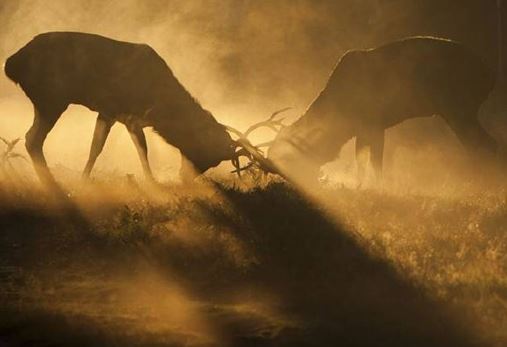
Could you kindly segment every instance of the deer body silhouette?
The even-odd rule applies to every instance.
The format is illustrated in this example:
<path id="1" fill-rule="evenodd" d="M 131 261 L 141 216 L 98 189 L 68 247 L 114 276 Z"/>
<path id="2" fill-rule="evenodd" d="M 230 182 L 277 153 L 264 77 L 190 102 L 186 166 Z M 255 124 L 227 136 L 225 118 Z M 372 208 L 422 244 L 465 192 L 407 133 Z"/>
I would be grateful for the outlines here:
<path id="1" fill-rule="evenodd" d="M 222 125 L 189 94 L 179 82 L 163 59 L 148 45 L 123 42 L 92 34 L 71 32 L 51 32 L 38 35 L 7 60 L 5 66 L 5 74 L 21 87 L 34 106 L 34 122 L 26 137 L 26 147 L 41 180 L 46 183 L 55 183 L 48 169 L 42 148 L 45 138 L 69 104 L 81 104 L 98 113 L 90 154 L 83 174 L 88 177 L 103 147 L 111 127 L 117 121 L 125 124 L 137 148 L 147 178 L 152 177 L 147 157 L 147 147 L 143 128 L 150 126 L 170 144 L 178 148 L 184 156 L 190 160 L 199 172 L 203 172 L 223 161 L 234 158 L 236 144 Z"/>
<path id="2" fill-rule="evenodd" d="M 369 146 L 370 160 L 375 170 L 380 173 L 382 169 L 384 140 L 384 130 L 410 118 L 441 115 L 469 152 L 494 152 L 497 144 L 482 128 L 477 118 L 479 109 L 494 86 L 494 76 L 479 58 L 459 43 L 444 39 L 425 37 L 412 37 L 384 45 L 375 49 L 350 51 L 341 57 L 326 85 L 301 118 L 280 132 L 269 150 L 268 156 L 280 169 L 288 172 L 295 170 L 294 166 L 305 161 L 312 169 L 312 176 L 316 175 L 320 166 L 335 159 L 344 143 L 356 136 L 356 156 Z"/>

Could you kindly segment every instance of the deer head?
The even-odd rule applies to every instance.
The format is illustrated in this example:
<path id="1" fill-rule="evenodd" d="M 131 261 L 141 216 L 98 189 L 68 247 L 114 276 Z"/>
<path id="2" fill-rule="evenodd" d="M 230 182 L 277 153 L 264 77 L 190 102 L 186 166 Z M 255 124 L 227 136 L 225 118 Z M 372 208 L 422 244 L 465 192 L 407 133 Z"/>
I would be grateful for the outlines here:
<path id="1" fill-rule="evenodd" d="M 197 170 L 201 173 L 212 167 L 217 166 L 222 160 L 230 160 L 235 168 L 232 172 L 237 174 L 240 178 L 242 171 L 255 167 L 267 173 L 276 173 L 283 176 L 276 168 L 276 167 L 265 155 L 262 148 L 269 147 L 272 141 L 255 145 L 251 143 L 248 137 L 251 133 L 258 129 L 265 127 L 270 129 L 277 133 L 284 127 L 283 123 L 283 118 L 277 119 L 275 117 L 291 108 L 285 108 L 275 112 L 266 120 L 253 124 L 244 133 L 232 127 L 218 123 L 214 119 L 207 124 L 200 123 L 201 128 L 195 131 L 201 135 L 185 148 L 180 148 L 185 155 L 194 165 Z M 249 161 L 245 166 L 241 167 L 240 162 L 240 157 L 246 157 Z M 233 140 L 230 134 L 233 134 L 237 139 Z"/>
<path id="2" fill-rule="evenodd" d="M 293 180 L 310 182 L 317 180 L 321 165 L 326 162 L 329 155 L 329 148 L 334 148 L 330 143 L 336 140 L 335 136 L 328 131 L 323 123 L 310 121 L 307 117 L 302 117 L 294 123 L 283 128 L 269 146 L 267 158 L 269 162 L 276 163 L 279 172 L 284 172 L 291 176 Z"/>
<path id="3" fill-rule="evenodd" d="M 273 113 L 268 119 L 250 126 L 244 133 L 231 127 L 218 123 L 212 114 L 196 105 L 194 112 L 172 112 L 174 117 L 166 118 L 169 111 L 174 110 L 174 105 L 168 106 L 164 104 L 157 105 L 147 112 L 146 118 L 150 124 L 156 125 L 155 130 L 169 143 L 177 147 L 186 158 L 191 162 L 198 173 L 202 173 L 226 160 L 231 160 L 235 168 L 234 173 L 241 174 L 241 172 L 254 166 L 266 172 L 276 172 L 275 166 L 265 157 L 261 148 L 269 146 L 269 143 L 254 145 L 249 141 L 248 136 L 257 129 L 267 127 L 277 132 L 282 128 L 282 119 L 274 119 L 278 115 L 288 109 L 283 109 Z M 240 157 L 247 157 L 250 162 L 244 167 L 240 167 Z M 235 141 L 230 135 L 236 136 Z M 185 113 L 184 117 L 177 115 Z"/>

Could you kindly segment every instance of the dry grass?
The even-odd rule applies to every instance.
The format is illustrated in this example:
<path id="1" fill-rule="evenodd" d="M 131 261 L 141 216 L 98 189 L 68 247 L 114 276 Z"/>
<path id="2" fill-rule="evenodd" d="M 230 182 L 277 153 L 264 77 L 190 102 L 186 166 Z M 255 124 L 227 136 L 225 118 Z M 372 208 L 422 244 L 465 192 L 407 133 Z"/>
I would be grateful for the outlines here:
<path id="1" fill-rule="evenodd" d="M 490 337 L 500 345 L 507 345 L 507 194 L 501 190 L 491 193 L 484 192 L 454 197 L 440 197 L 403 195 L 372 191 L 354 191 L 342 189 L 329 193 L 328 199 L 333 199 L 334 213 L 339 214 L 345 222 L 362 235 L 366 244 L 394 264 L 399 272 L 440 299 L 464 307 L 482 334 Z"/>
<path id="2" fill-rule="evenodd" d="M 319 188 L 320 203 L 312 203 L 285 184 L 273 182 L 265 186 L 248 189 L 201 183 L 192 189 L 175 186 L 148 188 L 128 180 L 110 177 L 88 186 L 70 185 L 72 208 L 64 207 L 31 185 L 0 185 L 0 258 L 2 289 L 1 295 L 0 340 L 8 345 L 71 345 L 206 346 L 326 346 L 507 346 L 507 209 L 505 192 L 467 193 L 449 196 L 423 196 L 383 190 L 358 190 L 346 188 Z"/>

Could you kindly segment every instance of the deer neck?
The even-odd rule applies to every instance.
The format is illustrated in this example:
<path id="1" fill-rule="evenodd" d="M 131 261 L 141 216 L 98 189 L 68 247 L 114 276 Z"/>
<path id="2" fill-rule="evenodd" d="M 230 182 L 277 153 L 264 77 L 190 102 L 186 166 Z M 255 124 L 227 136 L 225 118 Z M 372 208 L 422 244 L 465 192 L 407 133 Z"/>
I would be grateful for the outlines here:
<path id="1" fill-rule="evenodd" d="M 199 131 L 207 120 L 211 117 L 209 113 L 201 107 L 197 101 L 189 102 L 182 102 L 182 100 L 168 101 L 165 100 L 148 112 L 146 122 L 151 125 L 156 132 L 170 144 L 180 149 L 191 146 L 193 141 L 199 136 Z"/>

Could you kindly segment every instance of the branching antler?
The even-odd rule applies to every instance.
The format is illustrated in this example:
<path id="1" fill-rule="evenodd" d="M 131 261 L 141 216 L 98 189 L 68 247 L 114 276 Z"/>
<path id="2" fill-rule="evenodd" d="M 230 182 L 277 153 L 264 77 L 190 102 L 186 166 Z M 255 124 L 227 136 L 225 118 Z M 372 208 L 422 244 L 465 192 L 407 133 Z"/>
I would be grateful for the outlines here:
<path id="1" fill-rule="evenodd" d="M 274 132 L 278 133 L 285 125 L 283 124 L 284 118 L 276 119 L 275 118 L 278 114 L 282 113 L 292 108 L 288 107 L 280 110 L 276 111 L 265 121 L 260 122 L 253 125 L 248 128 L 244 135 L 247 137 L 254 131 L 262 127 L 266 127 L 273 130 Z"/>
<path id="2" fill-rule="evenodd" d="M 257 146 L 252 145 L 249 140 L 244 138 L 237 139 L 238 146 L 240 149 L 236 151 L 236 155 L 232 162 L 235 168 L 231 173 L 236 173 L 241 178 L 241 172 L 247 170 L 252 167 L 258 165 L 260 158 L 264 158 L 263 152 L 258 149 Z M 245 167 L 241 167 L 239 160 L 241 156 L 248 158 L 250 161 Z"/>
<path id="3" fill-rule="evenodd" d="M 238 165 L 235 170 L 231 171 L 231 173 L 234 173 L 239 174 L 237 175 L 241 177 L 241 172 L 246 170 L 250 169 L 250 168 L 255 166 L 255 162 L 251 161 L 251 162 L 246 165 L 247 166 L 241 167 Z"/>
<path id="4" fill-rule="evenodd" d="M 254 145 L 248 140 L 248 136 L 254 131 L 262 127 L 266 127 L 278 133 L 284 126 L 283 122 L 284 118 L 275 119 L 276 116 L 290 109 L 292 108 L 289 107 L 273 112 L 267 120 L 251 125 L 244 133 L 236 129 L 229 126 L 225 126 L 227 130 L 238 137 L 237 143 L 240 149 L 236 151 L 236 157 L 232 159 L 232 163 L 235 168 L 231 173 L 236 173 L 241 178 L 241 172 L 256 166 L 266 172 L 273 172 L 275 169 L 273 164 L 265 157 L 263 151 L 259 149 L 262 147 L 269 147 L 273 141 L 265 142 L 258 145 Z M 247 157 L 250 161 L 246 166 L 241 167 L 239 159 L 242 156 Z"/>
<path id="5" fill-rule="evenodd" d="M 275 118 L 277 115 L 291 109 L 290 107 L 287 107 L 274 112 L 267 120 L 256 123 L 252 125 L 244 132 L 242 132 L 234 128 L 229 126 L 225 126 L 227 130 L 240 138 L 247 139 L 250 134 L 254 131 L 262 127 L 266 127 L 278 133 L 285 125 L 283 124 L 284 118 L 276 119 Z"/>

